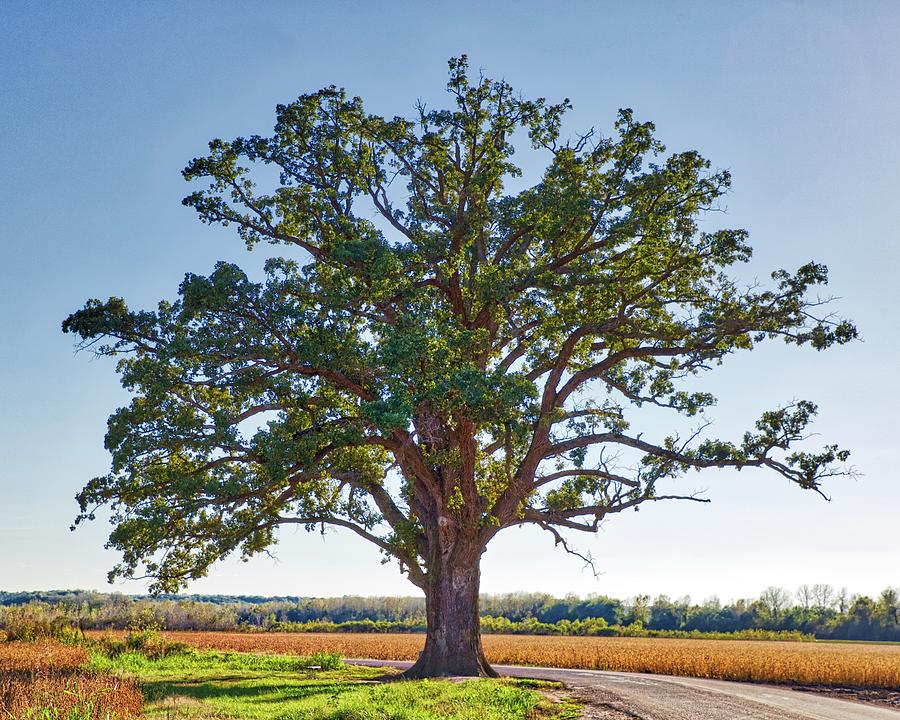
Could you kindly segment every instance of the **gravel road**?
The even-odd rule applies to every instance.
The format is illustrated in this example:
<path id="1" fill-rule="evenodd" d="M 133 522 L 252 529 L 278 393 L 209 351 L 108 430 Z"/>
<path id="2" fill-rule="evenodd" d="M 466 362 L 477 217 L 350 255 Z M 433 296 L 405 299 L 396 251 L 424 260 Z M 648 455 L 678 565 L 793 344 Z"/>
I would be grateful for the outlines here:
<path id="1" fill-rule="evenodd" d="M 542 679 L 561 682 L 587 706 L 584 716 L 587 720 L 900 720 L 900 711 L 801 692 L 779 687 L 702 679 L 600 671 L 559 669 L 500 665 L 494 667 L 501 675 Z M 352 663 L 405 669 L 412 663 L 374 660 L 347 660 Z"/>

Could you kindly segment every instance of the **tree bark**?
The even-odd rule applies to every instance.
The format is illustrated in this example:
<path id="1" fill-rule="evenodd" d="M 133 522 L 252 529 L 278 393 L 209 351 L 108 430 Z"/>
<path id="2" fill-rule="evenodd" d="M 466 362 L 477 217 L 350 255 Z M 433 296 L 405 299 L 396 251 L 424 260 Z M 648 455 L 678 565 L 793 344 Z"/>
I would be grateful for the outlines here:
<path id="1" fill-rule="evenodd" d="M 436 559 L 429 569 L 426 588 L 426 605 L 427 629 L 425 646 L 417 661 L 404 675 L 410 678 L 420 678 L 442 676 L 467 676 L 498 677 L 486 660 L 482 648 L 479 614 L 480 551 L 459 553 L 454 552 Z"/>

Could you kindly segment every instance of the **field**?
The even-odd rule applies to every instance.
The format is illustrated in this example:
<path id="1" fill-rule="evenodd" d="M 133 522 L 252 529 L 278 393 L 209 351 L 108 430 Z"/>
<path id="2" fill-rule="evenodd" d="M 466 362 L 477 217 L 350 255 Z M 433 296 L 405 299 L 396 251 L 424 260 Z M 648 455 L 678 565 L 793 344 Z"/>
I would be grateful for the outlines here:
<path id="1" fill-rule="evenodd" d="M 768 682 L 837 687 L 900 688 L 900 645 L 811 642 L 786 642 L 586 637 L 545 637 L 488 635 L 483 638 L 486 654 L 492 663 L 640 672 L 758 682 Z M 167 632 L 164 637 L 205 649 L 309 655 L 324 651 L 337 653 L 344 657 L 414 660 L 423 644 L 423 636 L 409 634 L 213 633 Z"/>
<path id="2" fill-rule="evenodd" d="M 396 670 L 361 667 L 340 661 L 341 656 L 413 660 L 422 645 L 422 636 L 403 634 L 353 634 L 170 632 L 152 633 L 90 633 L 86 643 L 76 647 L 49 641 L 0 643 L 0 719 L 5 720 L 130 720 L 139 716 L 157 720 L 244 717 L 259 720 L 363 720 L 377 707 L 380 717 L 394 720 L 479 719 L 568 720 L 578 716 L 578 707 L 547 684 L 524 680 L 395 682 Z M 623 638 L 492 636 L 483 638 L 489 659 L 496 664 L 517 664 L 643 672 L 836 688 L 870 688 L 869 692 L 900 688 L 900 645 Z"/>
<path id="3" fill-rule="evenodd" d="M 0 717 L 30 720 L 105 720 L 112 716 L 122 720 L 140 714 L 143 698 L 134 682 L 88 668 L 91 656 L 82 648 L 68 647 L 51 642 L 29 643 L 0 643 Z"/>
<path id="4" fill-rule="evenodd" d="M 0 643 L 0 717 L 4 720 L 129 720 L 139 715 L 155 720 L 208 720 L 212 718 L 252 718 L 256 720 L 365 720 L 376 716 L 388 720 L 437 720 L 445 717 L 460 720 L 572 720 L 580 715 L 578 706 L 562 697 L 556 684 L 525 680 L 456 681 L 447 680 L 396 682 L 396 670 L 345 665 L 337 655 L 264 654 L 193 650 L 162 642 L 152 634 L 140 634 L 141 644 L 116 640 L 89 643 L 86 647 L 69 647 L 55 642 L 23 643 Z"/>

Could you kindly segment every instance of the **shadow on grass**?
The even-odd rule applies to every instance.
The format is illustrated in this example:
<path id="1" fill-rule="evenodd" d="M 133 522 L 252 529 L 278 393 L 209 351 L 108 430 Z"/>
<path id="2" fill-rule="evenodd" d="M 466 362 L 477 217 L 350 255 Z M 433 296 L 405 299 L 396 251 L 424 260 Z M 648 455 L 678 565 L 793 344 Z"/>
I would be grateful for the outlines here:
<path id="1" fill-rule="evenodd" d="M 438 676 L 431 678 L 410 678 L 400 673 L 387 673 L 381 676 L 369 678 L 364 681 L 373 684 L 381 684 L 415 682 L 423 680 L 452 682 L 461 683 L 479 681 L 488 679 L 502 682 L 523 689 L 531 689 L 542 690 L 563 688 L 563 683 L 554 681 L 531 678 L 507 676 L 500 676 L 496 678 L 487 678 L 476 676 Z"/>
<path id="2" fill-rule="evenodd" d="M 147 701 L 154 702 L 175 696 L 185 697 L 200 701 L 213 701 L 242 700 L 260 704 L 298 701 L 319 696 L 328 696 L 335 697 L 359 688 L 362 683 L 349 680 L 332 680 L 324 681 L 297 679 L 249 680 L 245 677 L 224 676 L 211 679 L 188 681 L 154 681 L 141 683 L 141 688 Z"/>

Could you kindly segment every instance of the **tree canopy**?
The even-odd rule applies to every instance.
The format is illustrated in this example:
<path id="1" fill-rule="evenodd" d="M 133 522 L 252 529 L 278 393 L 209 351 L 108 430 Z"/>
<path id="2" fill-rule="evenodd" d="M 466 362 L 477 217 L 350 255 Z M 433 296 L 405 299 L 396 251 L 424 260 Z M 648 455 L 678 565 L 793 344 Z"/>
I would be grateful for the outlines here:
<path id="1" fill-rule="evenodd" d="M 207 223 L 234 226 L 249 249 L 263 242 L 281 245 L 286 256 L 266 260 L 264 281 L 254 282 L 234 264 L 218 263 L 210 275 L 187 274 L 174 302 L 161 302 L 156 310 L 131 310 L 122 299 L 91 300 L 62 325 L 99 354 L 119 357 L 121 382 L 135 397 L 110 418 L 106 444 L 113 458 L 111 474 L 91 480 L 79 496 L 82 522 L 103 505 L 113 508 L 111 543 L 124 557 L 111 576 L 150 575 L 154 591 L 173 591 L 234 550 L 248 557 L 271 546 L 281 525 L 346 527 L 381 548 L 425 594 L 438 565 L 476 556 L 502 528 L 534 523 L 565 545 L 567 530 L 596 531 L 602 518 L 642 503 L 676 497 L 662 483 L 692 469 L 764 467 L 808 490 L 820 491 L 823 479 L 842 471 L 848 453 L 831 444 L 817 451 L 795 450 L 817 408 L 803 400 L 766 412 L 740 440 L 716 439 L 701 418 L 715 397 L 685 388 L 729 356 L 773 338 L 822 350 L 856 337 L 854 325 L 824 312 L 809 290 L 827 282 L 827 269 L 816 262 L 773 273 L 770 284 L 743 287 L 727 271 L 752 256 L 745 230 L 702 231 L 700 221 L 730 187 L 730 177 L 693 151 L 666 154 L 651 124 L 622 109 L 609 136 L 592 131 L 563 141 L 562 121 L 571 104 L 525 99 L 506 83 L 471 74 L 464 56 L 450 61 L 450 109 L 431 109 L 420 102 L 412 119 L 368 114 L 361 101 L 332 86 L 277 107 L 273 134 L 211 141 L 208 154 L 190 161 L 183 176 L 200 187 L 183 200 Z M 699 418 L 696 434 L 651 439 L 634 429 L 645 405 Z M 530 147 L 548 162 L 542 176 L 528 186 L 513 158 L 515 145 Z"/>

